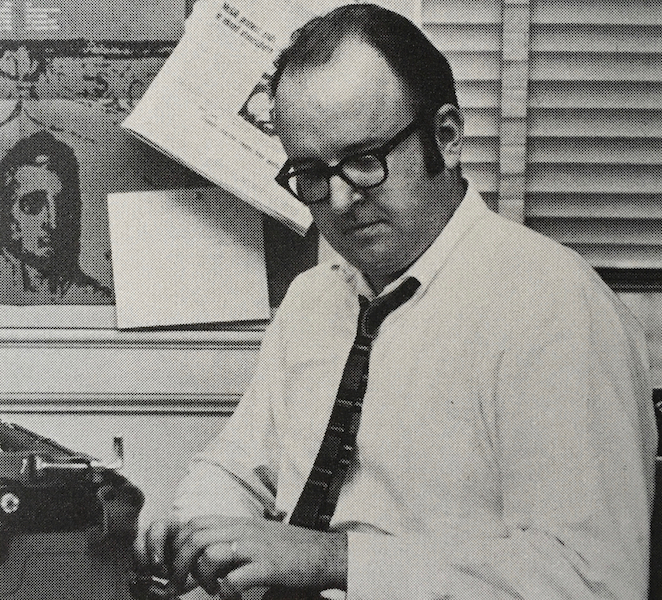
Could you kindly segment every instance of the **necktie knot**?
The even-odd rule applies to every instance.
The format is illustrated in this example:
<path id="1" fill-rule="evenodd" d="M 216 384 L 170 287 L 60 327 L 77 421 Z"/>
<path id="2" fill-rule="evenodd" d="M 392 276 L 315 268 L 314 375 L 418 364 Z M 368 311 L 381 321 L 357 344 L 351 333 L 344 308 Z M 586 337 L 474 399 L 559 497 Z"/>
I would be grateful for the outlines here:
<path id="1" fill-rule="evenodd" d="M 397 308 L 411 298 L 420 285 L 419 281 L 412 277 L 409 277 L 395 289 L 383 296 L 377 298 L 370 303 L 364 296 L 359 296 L 360 307 L 360 311 L 358 323 L 358 333 L 373 339 L 378 335 L 379 328 L 386 317 Z"/>

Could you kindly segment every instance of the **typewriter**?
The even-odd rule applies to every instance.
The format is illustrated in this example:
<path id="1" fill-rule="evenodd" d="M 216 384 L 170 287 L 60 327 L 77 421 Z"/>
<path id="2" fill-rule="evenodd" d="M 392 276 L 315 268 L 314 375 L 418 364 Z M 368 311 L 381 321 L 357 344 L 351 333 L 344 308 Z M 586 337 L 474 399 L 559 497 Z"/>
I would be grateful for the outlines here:
<path id="1" fill-rule="evenodd" d="M 144 501 L 143 494 L 117 472 L 122 465 L 123 451 L 121 437 L 114 440 L 115 460 L 105 465 L 92 457 L 75 452 L 20 426 L 0 421 L 0 600 L 122 600 L 130 598 L 131 546 L 136 533 L 138 517 Z"/>

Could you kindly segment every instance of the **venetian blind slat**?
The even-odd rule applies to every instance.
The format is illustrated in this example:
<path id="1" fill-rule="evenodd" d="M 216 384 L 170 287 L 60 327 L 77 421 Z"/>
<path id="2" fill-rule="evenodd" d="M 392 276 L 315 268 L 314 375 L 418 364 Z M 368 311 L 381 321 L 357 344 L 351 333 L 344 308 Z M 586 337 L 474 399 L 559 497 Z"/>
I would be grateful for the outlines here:
<path id="1" fill-rule="evenodd" d="M 545 0 L 531 3 L 531 19 L 533 23 L 556 25 L 586 24 L 623 26 L 624 25 L 645 25 L 662 22 L 662 4 L 657 0 Z"/>
<path id="2" fill-rule="evenodd" d="M 500 91 L 498 82 L 494 80 L 482 81 L 465 81 L 456 82 L 456 90 L 459 102 L 462 108 L 491 108 L 495 110 L 499 107 Z"/>
<path id="3" fill-rule="evenodd" d="M 573 138 L 582 137 L 591 138 L 595 137 L 637 139 L 659 139 L 662 135 L 662 110 L 629 110 L 607 109 L 589 109 L 579 107 L 568 109 L 531 109 L 529 123 L 529 137 L 548 137 Z M 573 159 L 569 155 L 568 160 Z"/>
<path id="4" fill-rule="evenodd" d="M 621 219 L 616 223 L 610 220 L 593 218 L 585 219 L 576 218 L 567 220 L 550 218 L 533 218 L 530 223 L 535 229 L 559 241 L 564 244 L 573 246 L 582 245 L 623 246 L 621 247 L 638 246 L 662 247 L 662 237 L 660 233 L 662 222 L 654 219 Z"/>
<path id="5" fill-rule="evenodd" d="M 485 23 L 467 23 L 429 22 L 424 25 L 427 36 L 436 46 L 444 48 L 445 52 L 499 52 L 501 41 L 501 28 L 500 23 L 493 22 Z"/>
<path id="6" fill-rule="evenodd" d="M 527 214 L 532 219 L 538 217 L 564 219 L 586 219 L 590 218 L 607 219 L 655 219 L 662 220 L 662 194 L 604 193 L 584 193 L 578 194 L 566 193 L 562 194 L 556 193 L 539 193 L 529 202 Z"/>
<path id="7" fill-rule="evenodd" d="M 495 193 L 498 189 L 498 181 L 499 175 L 498 166 L 493 164 L 467 163 L 466 160 L 463 166 L 463 173 L 465 177 L 469 178 L 472 182 L 482 192 Z"/>
<path id="8" fill-rule="evenodd" d="M 463 163 L 481 163 L 496 164 L 498 160 L 499 145 L 496 136 L 491 138 L 465 138 L 462 154 L 462 159 Z"/>
<path id="9" fill-rule="evenodd" d="M 422 0 L 422 18 L 423 24 L 447 23 L 470 24 L 501 24 L 501 3 L 490 0 L 464 0 L 460 3 L 455 0 Z"/>
<path id="10" fill-rule="evenodd" d="M 646 53 L 642 54 L 609 52 L 573 53 L 560 51 L 556 52 L 534 53 L 530 63 L 530 81 L 579 81 L 583 82 L 598 81 L 617 81 L 662 82 L 662 71 L 660 67 L 661 53 Z"/>
<path id="11" fill-rule="evenodd" d="M 500 54 L 489 52 L 466 52 L 444 51 L 442 46 L 441 49 L 451 66 L 455 80 L 459 83 L 463 81 L 498 81 L 501 73 L 500 58 Z"/>
<path id="12" fill-rule="evenodd" d="M 464 109 L 465 119 L 465 136 L 469 138 L 492 138 L 498 136 L 499 131 L 498 124 L 498 115 L 494 109 L 472 109 Z"/>
<path id="13" fill-rule="evenodd" d="M 658 166 L 662 165 L 662 139 L 658 138 L 647 139 L 637 138 L 581 138 L 583 137 L 561 139 L 553 137 L 545 138 L 531 138 L 528 149 L 528 164 L 562 163 L 568 161 L 568 157 L 572 157 L 572 161 L 581 164 L 616 165 L 639 165 Z"/>
<path id="14" fill-rule="evenodd" d="M 587 261 L 597 267 L 608 267 L 624 269 L 659 269 L 662 262 L 662 247 L 658 246 L 627 244 L 629 245 L 622 245 L 612 242 L 602 245 L 576 244 L 572 247 L 588 260 Z M 657 363 L 662 366 L 662 360 Z"/>
<path id="15" fill-rule="evenodd" d="M 531 109 L 546 108 L 570 109 L 580 106 L 597 109 L 656 110 L 662 105 L 662 82 L 630 81 L 589 82 L 583 81 L 546 81 L 530 82 L 529 105 Z"/>
<path id="16" fill-rule="evenodd" d="M 662 53 L 662 30 L 651 21 L 642 24 L 632 25 L 621 23 L 617 25 L 598 23 L 582 23 L 576 24 L 566 23 L 561 26 L 557 23 L 551 24 L 535 24 L 531 34 L 531 48 L 533 53 L 574 52 L 599 52 L 612 53 L 617 52 L 623 54 Z"/>
<path id="17" fill-rule="evenodd" d="M 534 193 L 599 193 L 644 194 L 653 190 L 662 190 L 662 170 L 659 166 L 635 165 L 612 165 L 578 164 L 573 162 L 561 164 L 538 164 L 530 165 L 527 174 L 527 191 Z"/>

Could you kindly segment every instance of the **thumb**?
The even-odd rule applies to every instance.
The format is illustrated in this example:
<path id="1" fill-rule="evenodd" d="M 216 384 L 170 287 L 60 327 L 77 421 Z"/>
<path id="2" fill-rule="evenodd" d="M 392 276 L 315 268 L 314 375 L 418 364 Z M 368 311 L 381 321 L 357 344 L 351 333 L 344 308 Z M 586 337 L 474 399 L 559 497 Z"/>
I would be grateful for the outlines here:
<path id="1" fill-rule="evenodd" d="M 146 568 L 149 564 L 145 540 L 147 533 L 147 529 L 146 525 L 142 524 L 133 542 L 133 553 L 134 563 L 136 567 L 141 567 Z"/>
<path id="2" fill-rule="evenodd" d="M 235 591 L 240 592 L 247 589 L 255 587 L 267 587 L 277 584 L 273 577 L 273 570 L 261 561 L 254 563 L 247 563 L 233 570 L 227 574 L 223 581 L 233 588 Z"/>

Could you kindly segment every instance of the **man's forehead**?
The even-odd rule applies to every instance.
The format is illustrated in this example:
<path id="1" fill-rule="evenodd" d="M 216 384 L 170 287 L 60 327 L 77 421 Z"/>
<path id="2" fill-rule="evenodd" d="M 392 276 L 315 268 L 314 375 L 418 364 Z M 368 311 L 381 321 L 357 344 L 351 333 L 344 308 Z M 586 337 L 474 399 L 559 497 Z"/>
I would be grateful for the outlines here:
<path id="1" fill-rule="evenodd" d="M 62 184 L 59 177 L 45 165 L 36 165 L 26 164 L 18 167 L 14 174 L 14 178 L 19 187 L 18 194 L 25 194 L 35 190 L 50 190 L 57 194 L 62 190 Z"/>
<path id="2" fill-rule="evenodd" d="M 328 61 L 319 65 L 311 65 L 300 68 L 292 68 L 286 67 L 277 89 L 276 98 L 288 96 L 288 100 L 293 101 L 287 92 L 293 88 L 300 93 L 315 95 L 316 90 L 323 90 L 332 94 L 331 98 L 336 100 L 361 94 L 372 93 L 383 94 L 400 92 L 404 87 L 400 79 L 393 71 L 381 52 L 368 43 L 356 38 L 348 38 L 336 49 Z"/>
<path id="3" fill-rule="evenodd" d="M 377 128 L 385 120 L 387 128 L 389 120 L 410 105 L 405 85 L 378 50 L 361 40 L 347 40 L 336 51 L 329 61 L 321 65 L 294 71 L 286 68 L 277 88 L 275 102 L 276 123 L 282 127 L 296 127 L 303 124 L 319 123 L 322 128 L 325 120 L 343 122 L 347 119 L 361 119 Z"/>

